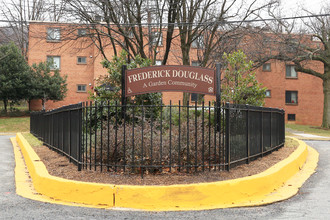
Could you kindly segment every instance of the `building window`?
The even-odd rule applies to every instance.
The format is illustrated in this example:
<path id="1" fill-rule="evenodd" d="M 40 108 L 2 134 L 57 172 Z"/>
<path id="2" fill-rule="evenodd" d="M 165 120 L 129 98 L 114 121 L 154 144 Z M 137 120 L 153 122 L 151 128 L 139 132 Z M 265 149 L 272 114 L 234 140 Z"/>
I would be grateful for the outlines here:
<path id="1" fill-rule="evenodd" d="M 290 121 L 295 121 L 296 119 L 296 115 L 294 114 L 288 114 L 287 116 L 289 117 L 287 118 L 289 122 Z"/>
<path id="2" fill-rule="evenodd" d="M 104 20 L 102 16 L 100 15 L 95 15 L 94 18 L 95 22 L 102 22 L 100 21 Z"/>
<path id="3" fill-rule="evenodd" d="M 47 40 L 52 41 L 60 41 L 61 39 L 61 33 L 60 28 L 48 28 L 47 31 Z"/>
<path id="4" fill-rule="evenodd" d="M 204 99 L 205 94 L 204 96 L 204 94 L 191 93 L 191 102 L 198 102 L 196 103 L 201 104 Z"/>
<path id="5" fill-rule="evenodd" d="M 315 42 L 321 42 L 321 41 L 319 37 L 313 35 L 312 37 L 311 35 L 311 40 Z"/>
<path id="6" fill-rule="evenodd" d="M 77 92 L 86 92 L 87 90 L 86 89 L 86 85 L 84 84 L 81 84 L 77 85 Z"/>
<path id="7" fill-rule="evenodd" d="M 271 70 L 271 64 L 269 63 L 265 63 L 264 65 L 263 63 L 263 67 L 262 70 L 265 71 L 270 72 Z"/>
<path id="8" fill-rule="evenodd" d="M 272 42 L 272 38 L 268 36 L 264 36 L 262 39 L 262 43 L 265 45 L 270 45 L 268 44 Z"/>
<path id="9" fill-rule="evenodd" d="M 77 64 L 86 64 L 87 62 L 87 58 L 85 57 L 77 57 Z"/>
<path id="10" fill-rule="evenodd" d="M 296 91 L 286 91 L 285 94 L 285 100 L 286 104 L 298 104 L 298 92 Z"/>
<path id="11" fill-rule="evenodd" d="M 271 97 L 271 90 L 266 90 L 265 93 L 265 97 L 269 97 L 267 98 Z"/>
<path id="12" fill-rule="evenodd" d="M 78 29 L 78 36 L 80 37 L 88 35 L 87 34 L 87 29 Z"/>
<path id="13" fill-rule="evenodd" d="M 132 30 L 128 32 L 128 38 L 132 39 L 136 38 L 135 37 L 133 30 Z"/>
<path id="14" fill-rule="evenodd" d="M 295 70 L 295 66 L 293 65 L 286 65 L 286 78 L 297 78 L 297 72 Z"/>
<path id="15" fill-rule="evenodd" d="M 200 66 L 200 62 L 198 61 L 192 61 L 191 64 L 191 66 Z"/>
<path id="16" fill-rule="evenodd" d="M 158 65 L 162 65 L 162 61 L 160 60 L 156 60 L 155 63 L 155 65 L 160 66 Z"/>
<path id="17" fill-rule="evenodd" d="M 198 100 L 198 94 L 196 93 L 191 93 L 191 101 L 193 102 L 197 102 Z"/>
<path id="18" fill-rule="evenodd" d="M 50 67 L 52 70 L 59 69 L 60 69 L 60 56 L 47 56 L 47 61 L 50 65 Z"/>
<path id="19" fill-rule="evenodd" d="M 204 94 L 200 94 L 192 93 L 191 96 L 191 101 L 194 102 L 198 102 L 199 105 L 202 101 L 204 97 Z M 192 61 L 191 64 L 191 66 L 200 66 L 200 62 L 198 61 Z"/>
<path id="20" fill-rule="evenodd" d="M 154 45 L 160 46 L 164 45 L 161 43 L 163 43 L 162 40 L 162 33 L 160 32 L 155 32 L 157 31 L 151 33 L 151 44 Z"/>
<path id="21" fill-rule="evenodd" d="M 192 44 L 191 42 L 191 47 L 194 48 L 204 48 L 204 37 L 205 36 L 201 35 L 199 36 L 193 40 Z"/>

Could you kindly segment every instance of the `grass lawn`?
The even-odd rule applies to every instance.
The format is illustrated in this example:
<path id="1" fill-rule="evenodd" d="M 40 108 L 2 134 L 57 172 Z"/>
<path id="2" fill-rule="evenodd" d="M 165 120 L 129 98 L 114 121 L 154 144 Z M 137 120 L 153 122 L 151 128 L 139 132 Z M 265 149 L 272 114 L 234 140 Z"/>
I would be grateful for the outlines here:
<path id="1" fill-rule="evenodd" d="M 29 132 L 30 130 L 30 117 L 2 117 L 4 118 L 0 118 L 0 133 L 8 133 L 25 132 Z"/>
<path id="2" fill-rule="evenodd" d="M 24 137 L 29 143 L 32 147 L 39 147 L 43 146 L 43 142 L 42 142 L 35 137 L 35 136 L 30 133 L 22 133 L 22 134 Z"/>
<path id="3" fill-rule="evenodd" d="M 303 132 L 305 133 L 317 135 L 322 136 L 330 137 L 330 129 L 322 129 L 324 128 L 308 125 L 304 125 L 290 124 L 286 124 L 286 128 L 289 128 L 299 132 Z M 290 135 L 290 133 L 288 132 L 286 132 L 286 135 Z"/>

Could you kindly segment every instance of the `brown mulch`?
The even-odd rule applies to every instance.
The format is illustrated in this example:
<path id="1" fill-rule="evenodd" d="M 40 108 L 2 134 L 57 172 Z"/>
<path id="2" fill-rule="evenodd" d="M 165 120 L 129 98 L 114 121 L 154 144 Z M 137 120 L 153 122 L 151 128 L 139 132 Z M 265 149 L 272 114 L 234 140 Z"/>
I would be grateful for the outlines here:
<path id="1" fill-rule="evenodd" d="M 69 162 L 68 158 L 57 153 L 44 146 L 45 147 L 34 147 L 34 149 L 48 169 L 48 171 L 51 175 L 67 179 L 80 181 L 102 183 L 121 185 L 127 184 L 132 185 L 161 185 L 184 184 L 218 181 L 232 179 L 254 175 L 264 171 L 275 164 L 289 156 L 296 148 L 298 144 L 290 143 L 286 143 L 286 146 L 262 158 L 253 161 L 248 164 L 244 164 L 231 169 L 230 172 L 224 171 L 207 171 L 195 174 L 181 173 L 172 173 L 144 175 L 142 179 L 140 174 L 133 174 L 113 173 L 88 170 L 77 171 L 77 166 Z"/>

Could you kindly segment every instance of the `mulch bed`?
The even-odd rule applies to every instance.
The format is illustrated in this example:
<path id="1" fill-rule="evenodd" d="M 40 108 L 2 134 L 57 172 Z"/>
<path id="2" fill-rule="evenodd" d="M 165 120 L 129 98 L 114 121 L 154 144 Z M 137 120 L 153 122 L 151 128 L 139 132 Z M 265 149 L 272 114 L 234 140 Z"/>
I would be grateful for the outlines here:
<path id="1" fill-rule="evenodd" d="M 218 181 L 232 179 L 254 175 L 264 171 L 275 164 L 289 156 L 296 148 L 290 145 L 290 147 L 286 146 L 262 158 L 253 161 L 248 164 L 244 164 L 231 169 L 230 172 L 224 171 L 207 171 L 195 174 L 183 173 L 168 173 L 144 175 L 142 179 L 140 174 L 115 173 L 111 172 L 103 172 L 91 170 L 86 170 L 78 171 L 76 166 L 68 161 L 69 159 L 51 150 L 45 146 L 41 147 L 34 147 L 34 149 L 47 168 L 49 173 L 54 176 L 72 180 L 90 182 L 123 185 L 127 184 L 132 185 L 161 185 L 184 184 Z"/>

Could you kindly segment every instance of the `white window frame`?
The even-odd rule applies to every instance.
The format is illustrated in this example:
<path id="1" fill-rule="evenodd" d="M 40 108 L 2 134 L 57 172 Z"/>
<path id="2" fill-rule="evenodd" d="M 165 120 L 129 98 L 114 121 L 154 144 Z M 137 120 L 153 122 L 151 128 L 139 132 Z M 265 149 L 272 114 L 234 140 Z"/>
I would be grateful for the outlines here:
<path id="1" fill-rule="evenodd" d="M 78 33 L 77 33 L 79 37 L 86 36 L 87 34 L 87 29 L 85 28 L 80 28 L 79 30 L 78 28 Z"/>
<path id="2" fill-rule="evenodd" d="M 87 57 L 85 56 L 78 56 L 77 59 L 77 64 L 87 64 Z M 85 61 L 83 63 L 81 59 L 84 59 Z"/>
<path id="3" fill-rule="evenodd" d="M 293 105 L 297 105 L 298 103 L 298 91 L 285 91 L 285 103 L 291 105 L 289 104 Z M 287 102 L 287 92 L 290 92 L 290 102 Z M 293 95 L 294 94 L 296 95 Z"/>
<path id="4" fill-rule="evenodd" d="M 289 65 L 287 64 L 285 69 L 286 73 L 286 78 L 298 78 L 298 75 L 295 69 L 295 65 Z M 288 71 L 289 70 L 291 71 Z"/>
<path id="5" fill-rule="evenodd" d="M 317 37 L 313 35 L 312 34 L 311 39 L 313 42 L 321 42 L 321 40 Z"/>
<path id="6" fill-rule="evenodd" d="M 266 72 L 270 72 L 271 70 L 271 63 L 264 63 L 262 69 L 262 71 Z"/>
<path id="7" fill-rule="evenodd" d="M 266 90 L 265 92 L 265 96 L 266 98 L 270 98 L 271 96 L 271 90 Z"/>
<path id="8" fill-rule="evenodd" d="M 201 35 L 199 36 L 192 41 L 191 46 L 193 48 L 204 48 L 205 44 L 204 43 L 204 37 L 205 36 Z"/>
<path id="9" fill-rule="evenodd" d="M 87 91 L 87 85 L 85 84 L 77 84 L 77 92 L 80 93 L 86 93 Z"/>
<path id="10" fill-rule="evenodd" d="M 287 114 L 287 120 L 290 121 L 296 121 L 296 114 Z M 289 119 L 289 116 L 293 116 L 294 119 Z"/>
<path id="11" fill-rule="evenodd" d="M 61 66 L 61 57 L 59 56 L 47 56 L 47 62 L 50 63 L 50 68 L 51 70 L 55 70 L 57 69 L 59 70 Z"/>
<path id="12" fill-rule="evenodd" d="M 152 45 L 163 46 L 163 36 L 162 32 L 157 31 L 153 31 L 152 33 L 151 31 L 151 43 Z M 158 38 L 159 40 L 158 44 L 157 45 Z"/>
<path id="13" fill-rule="evenodd" d="M 200 66 L 200 62 L 198 61 L 192 61 L 191 64 L 191 66 L 195 66 L 199 67 Z"/>
<path id="14" fill-rule="evenodd" d="M 156 66 L 158 66 L 162 65 L 162 61 L 160 60 L 156 60 L 155 63 Z"/>
<path id="15" fill-rule="evenodd" d="M 129 30 L 128 35 L 127 33 L 128 38 L 133 39 L 135 38 L 134 31 L 133 33 L 133 28 Z"/>
<path id="16" fill-rule="evenodd" d="M 61 41 L 61 29 L 59 28 L 47 28 L 47 41 Z"/>

